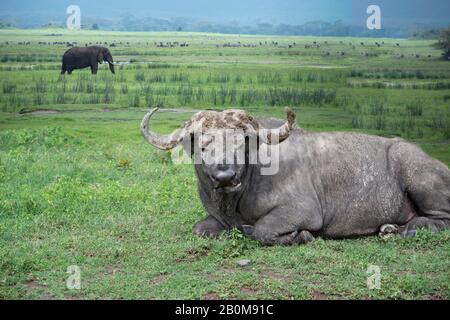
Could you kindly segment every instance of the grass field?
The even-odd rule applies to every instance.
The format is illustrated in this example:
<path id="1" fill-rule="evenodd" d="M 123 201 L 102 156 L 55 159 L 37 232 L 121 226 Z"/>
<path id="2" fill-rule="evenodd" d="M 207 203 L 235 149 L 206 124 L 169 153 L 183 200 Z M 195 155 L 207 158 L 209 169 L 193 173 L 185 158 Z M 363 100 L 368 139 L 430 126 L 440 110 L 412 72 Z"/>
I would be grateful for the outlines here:
<path id="1" fill-rule="evenodd" d="M 198 109 L 242 108 L 252 114 L 283 117 L 283 107 L 289 105 L 297 112 L 299 126 L 311 131 L 357 131 L 386 136 L 400 136 L 421 145 L 427 153 L 450 165 L 450 63 L 439 59 L 441 53 L 431 47 L 432 41 L 384 39 L 254 36 L 183 33 L 128 33 L 89 31 L 74 33 L 60 29 L 0 30 L 0 241 L 0 298 L 65 299 L 183 299 L 255 299 L 381 299 L 450 299 L 450 231 L 434 234 L 424 231 L 409 239 L 372 237 L 343 240 L 318 240 L 311 244 L 295 247 L 263 247 L 236 232 L 215 241 L 191 236 L 192 225 L 206 215 L 197 194 L 193 167 L 171 163 L 169 154 L 157 151 L 143 141 L 139 131 L 139 123 L 147 108 L 158 106 L 164 110 L 155 116 L 156 131 L 166 133 L 177 127 Z M 95 77 L 86 68 L 60 78 L 60 61 L 69 41 L 80 45 L 100 43 L 109 46 L 115 60 L 122 64 L 113 76 L 104 63 Z M 81 271 L 81 290 L 67 289 L 67 267 L 77 265 Z M 381 288 L 372 290 L 365 286 L 371 264 L 381 268 Z M 241 259 L 251 259 L 250 266 L 238 267 L 235 263 Z M 161 43 L 179 42 L 172 47 L 157 47 Z"/>

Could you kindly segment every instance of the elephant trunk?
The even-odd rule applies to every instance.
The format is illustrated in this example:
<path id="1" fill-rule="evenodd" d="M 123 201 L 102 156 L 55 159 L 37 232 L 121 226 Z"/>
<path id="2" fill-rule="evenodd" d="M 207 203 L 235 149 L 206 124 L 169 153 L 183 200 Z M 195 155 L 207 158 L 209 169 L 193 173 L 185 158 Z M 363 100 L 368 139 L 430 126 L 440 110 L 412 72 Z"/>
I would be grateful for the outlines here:
<path id="1" fill-rule="evenodd" d="M 110 60 L 106 61 L 108 62 L 110 71 L 114 74 L 115 74 L 114 65 L 113 61 L 112 60 L 111 58 Z"/>

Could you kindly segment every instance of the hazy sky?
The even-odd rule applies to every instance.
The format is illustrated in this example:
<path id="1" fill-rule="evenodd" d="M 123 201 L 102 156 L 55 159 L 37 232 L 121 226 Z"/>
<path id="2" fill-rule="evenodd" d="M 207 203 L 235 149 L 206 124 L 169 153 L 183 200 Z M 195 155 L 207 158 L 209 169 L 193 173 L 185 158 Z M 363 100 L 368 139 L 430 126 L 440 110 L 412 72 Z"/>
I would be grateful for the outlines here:
<path id="1" fill-rule="evenodd" d="M 80 6 L 82 14 L 88 17 L 109 18 L 117 17 L 124 13 L 130 13 L 137 16 L 151 16 L 160 18 L 181 17 L 189 17 L 211 21 L 225 21 L 236 20 L 244 23 L 258 20 L 275 23 L 300 24 L 314 20 L 360 22 L 368 15 L 364 11 L 368 4 L 379 4 L 386 19 L 391 21 L 415 23 L 427 22 L 450 23 L 450 0 L 298 0 L 160 0 L 96 0 L 0 0 L 0 14 L 21 15 L 52 15 L 63 19 L 67 16 L 65 10 L 68 5 L 73 4 Z"/>

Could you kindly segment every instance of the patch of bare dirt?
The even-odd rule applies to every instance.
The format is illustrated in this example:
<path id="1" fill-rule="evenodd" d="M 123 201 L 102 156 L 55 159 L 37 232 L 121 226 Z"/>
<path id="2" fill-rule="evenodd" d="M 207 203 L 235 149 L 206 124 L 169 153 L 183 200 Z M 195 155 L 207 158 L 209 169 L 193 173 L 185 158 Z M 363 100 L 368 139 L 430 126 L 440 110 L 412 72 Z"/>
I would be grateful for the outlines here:
<path id="1" fill-rule="evenodd" d="M 182 253 L 180 257 L 176 258 L 176 262 L 188 263 L 196 261 L 201 259 L 209 255 L 209 249 L 207 248 L 189 248 Z"/>
<path id="2" fill-rule="evenodd" d="M 209 280 L 207 281 L 214 282 L 219 279 L 218 278 L 216 275 L 212 274 L 208 274 L 207 273 L 206 278 Z"/>
<path id="3" fill-rule="evenodd" d="M 37 110 L 33 110 L 27 111 L 29 110 L 23 110 L 19 111 L 19 114 L 24 115 L 40 115 L 53 114 L 57 114 L 62 113 L 61 111 L 49 109 L 35 109 Z"/>
<path id="4" fill-rule="evenodd" d="M 38 281 L 34 279 L 29 279 L 31 280 L 28 280 L 24 283 L 26 288 L 29 293 L 36 291 L 42 291 L 40 294 L 40 299 L 45 300 L 53 300 L 54 298 L 52 297 L 48 291 L 47 284 L 45 283 L 41 283 Z"/>
<path id="5" fill-rule="evenodd" d="M 96 253 L 97 252 L 89 251 L 85 253 L 84 252 L 84 256 L 91 258 L 95 258 L 97 256 Z"/>
<path id="6" fill-rule="evenodd" d="M 36 280 L 32 279 L 33 280 L 28 280 L 25 282 L 25 286 L 29 289 L 33 290 L 34 289 L 46 289 L 47 287 L 47 285 L 46 284 L 42 284 L 40 283 Z"/>
<path id="7" fill-rule="evenodd" d="M 97 122 L 101 121 L 106 122 L 110 121 L 113 122 L 121 122 L 132 121 L 136 121 L 136 119 L 134 118 L 107 118 L 95 117 L 91 117 L 87 119 L 90 121 L 94 121 Z"/>
<path id="8" fill-rule="evenodd" d="M 445 296 L 444 292 L 438 291 L 434 293 L 425 298 L 428 300 L 449 300 L 449 297 Z"/>
<path id="9" fill-rule="evenodd" d="M 157 275 L 152 278 L 151 283 L 154 285 L 159 285 L 163 283 L 167 279 L 167 275 L 166 273 L 162 273 Z"/>
<path id="10" fill-rule="evenodd" d="M 110 109 L 111 108 L 93 109 L 69 109 L 65 110 L 47 109 L 32 109 L 32 110 L 24 108 L 17 113 L 20 115 L 45 115 L 58 114 L 69 113 L 84 112 L 95 111 L 103 113 L 112 112 L 120 112 L 132 110 L 130 108 Z M 200 111 L 204 111 L 205 110 L 186 108 L 163 108 L 158 110 L 158 112 L 175 113 L 196 113 Z M 118 121 L 126 121 L 137 120 L 135 119 L 114 118 L 116 119 L 106 119 L 107 120 Z M 148 109 L 133 109 L 133 111 L 137 111 L 141 112 L 148 111 Z M 105 120 L 102 118 L 98 118 L 92 117 L 91 120 Z"/>
<path id="11" fill-rule="evenodd" d="M 261 275 L 277 281 L 287 281 L 291 280 L 291 276 L 288 274 L 283 274 L 269 270 L 263 270 L 262 272 L 261 270 Z"/>
<path id="12" fill-rule="evenodd" d="M 272 60 L 247 60 L 245 61 L 241 61 L 238 63 L 243 64 L 254 64 L 259 65 L 263 64 L 268 65 L 276 64 L 291 65 L 296 65 L 300 67 L 310 68 L 325 69 L 337 69 L 348 68 L 347 66 L 331 65 L 308 64 L 304 64 L 294 61 Z M 213 59 L 215 60 L 211 60 L 201 61 L 204 63 L 234 63 L 234 61 L 219 59 Z"/>
<path id="13" fill-rule="evenodd" d="M 120 272 L 120 269 L 114 266 L 108 265 L 107 267 L 106 265 L 106 270 L 104 274 L 106 275 L 110 275 L 115 276 L 116 274 L 116 273 Z"/>
<path id="14" fill-rule="evenodd" d="M 311 295 L 314 300 L 328 300 L 328 296 L 325 294 L 321 292 L 313 290 Z"/>
<path id="15" fill-rule="evenodd" d="M 198 112 L 203 110 L 195 109 L 191 109 L 171 108 L 167 108 L 165 109 L 159 109 L 158 112 L 173 112 L 177 113 L 194 112 Z"/>
<path id="16" fill-rule="evenodd" d="M 220 267 L 220 270 L 221 272 L 229 274 L 237 272 L 236 271 L 236 269 L 232 267 L 228 266 L 224 266 Z"/>
<path id="17" fill-rule="evenodd" d="M 247 295 L 252 296 L 256 295 L 257 292 L 251 288 L 249 287 L 243 287 L 239 290 L 243 293 Z"/>
<path id="18" fill-rule="evenodd" d="M 220 300 L 220 297 L 215 293 L 209 293 L 205 295 L 204 298 L 206 300 Z"/>

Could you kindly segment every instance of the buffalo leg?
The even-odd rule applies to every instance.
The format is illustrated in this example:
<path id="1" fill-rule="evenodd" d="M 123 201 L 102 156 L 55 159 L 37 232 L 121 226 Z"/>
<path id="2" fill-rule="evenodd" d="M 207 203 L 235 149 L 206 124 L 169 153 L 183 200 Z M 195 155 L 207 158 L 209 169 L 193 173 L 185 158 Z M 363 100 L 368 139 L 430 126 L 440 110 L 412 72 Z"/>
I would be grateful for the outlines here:
<path id="1" fill-rule="evenodd" d="M 399 159 L 409 159 L 409 161 L 401 162 L 397 170 L 402 173 L 402 178 L 406 192 L 417 210 L 418 216 L 413 218 L 400 228 L 400 234 L 403 236 L 413 236 L 418 228 L 426 228 L 436 232 L 450 227 L 450 172 L 447 166 L 440 162 L 431 158 L 416 146 L 410 144 L 400 143 L 391 148 L 390 156 L 395 163 Z"/>
<path id="2" fill-rule="evenodd" d="M 440 175 L 435 173 L 427 174 L 434 179 L 427 181 L 427 177 L 418 177 L 419 179 L 423 178 L 423 180 L 409 190 L 409 194 L 415 205 L 418 209 L 420 216 L 414 218 L 407 223 L 401 230 L 401 235 L 404 236 L 414 235 L 417 229 L 424 228 L 434 231 L 439 231 L 450 227 L 450 172 L 446 169 L 442 168 Z"/>
<path id="3" fill-rule="evenodd" d="M 308 213 L 302 210 L 302 214 L 283 212 L 276 210 L 258 220 L 253 227 L 244 226 L 245 233 L 252 238 L 260 242 L 264 245 L 290 245 L 307 243 L 315 239 L 309 231 L 318 231 L 322 226 L 322 219 L 320 215 L 313 213 L 316 211 L 311 211 Z"/>
<path id="4" fill-rule="evenodd" d="M 406 237 L 413 236 L 416 234 L 416 230 L 423 228 L 424 229 L 428 229 L 435 232 L 438 231 L 449 228 L 450 226 L 450 218 L 446 219 L 438 219 L 421 216 L 422 217 L 417 217 L 413 219 L 404 226 L 400 232 L 401 236 Z"/>
<path id="5" fill-rule="evenodd" d="M 424 228 L 434 231 L 439 231 L 450 227 L 450 171 L 442 165 L 436 164 L 434 168 L 420 173 L 414 184 L 410 186 L 408 193 L 417 208 L 419 212 L 419 216 L 412 219 L 402 228 L 401 235 L 406 236 L 413 234 L 417 229 Z"/>
<path id="6" fill-rule="evenodd" d="M 213 238 L 218 236 L 227 229 L 218 221 L 218 220 L 211 216 L 209 216 L 206 218 L 196 223 L 193 228 L 193 232 L 195 235 L 202 236 L 211 237 Z"/>

